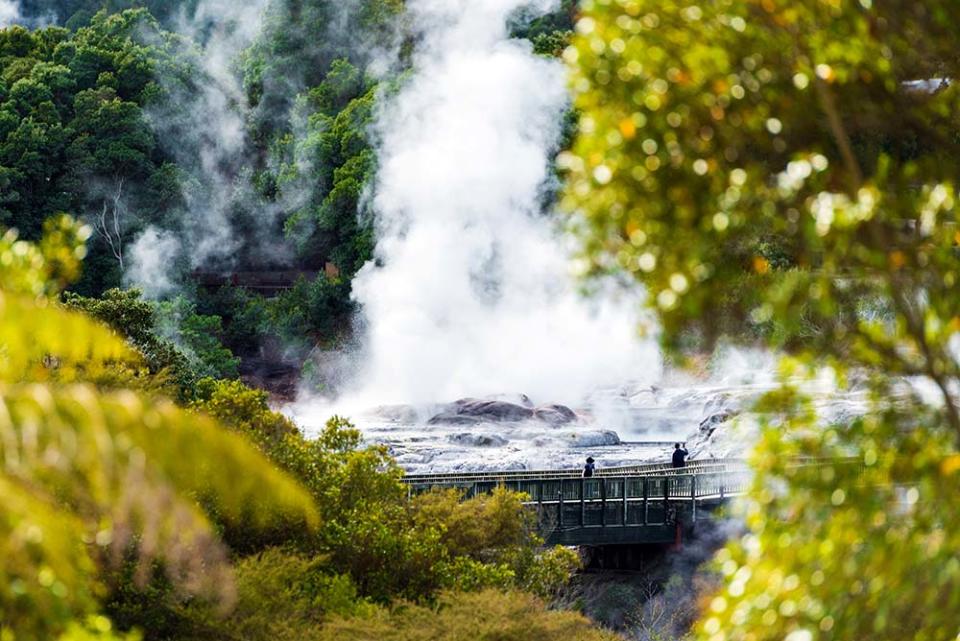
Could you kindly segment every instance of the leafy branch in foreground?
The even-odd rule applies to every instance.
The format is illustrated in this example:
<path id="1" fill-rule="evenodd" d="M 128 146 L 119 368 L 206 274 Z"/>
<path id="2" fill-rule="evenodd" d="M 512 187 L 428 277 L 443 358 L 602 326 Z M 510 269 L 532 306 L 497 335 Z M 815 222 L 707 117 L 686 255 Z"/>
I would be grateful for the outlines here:
<path id="1" fill-rule="evenodd" d="M 954 639 L 960 594 L 960 513 L 952 498 L 960 487 L 960 313 L 956 177 L 960 172 L 958 27 L 954 1 L 860 0 L 714 0 L 698 3 L 675 0 L 585 0 L 574 44 L 564 54 L 573 69 L 581 134 L 573 151 L 559 157 L 568 177 L 567 204 L 584 243 L 586 263 L 594 272 L 626 271 L 644 285 L 659 319 L 663 344 L 676 355 L 711 348 L 719 337 L 788 352 L 782 371 L 783 385 L 757 408 L 767 425 L 752 457 L 758 473 L 746 507 L 751 533 L 718 557 L 728 584 L 709 604 L 696 635 L 705 639 Z M 859 393 L 865 410 L 831 418 L 809 393 L 811 379 L 830 380 L 839 389 Z M 861 462 L 851 468 L 828 465 L 808 475 L 788 465 L 793 456 L 852 456 Z"/>

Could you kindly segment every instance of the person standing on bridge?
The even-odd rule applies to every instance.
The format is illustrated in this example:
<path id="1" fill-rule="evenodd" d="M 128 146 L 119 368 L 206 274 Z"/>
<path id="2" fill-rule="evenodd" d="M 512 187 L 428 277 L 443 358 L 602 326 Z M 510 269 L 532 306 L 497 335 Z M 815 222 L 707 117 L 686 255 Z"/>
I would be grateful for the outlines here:
<path id="1" fill-rule="evenodd" d="M 586 459 L 586 464 L 583 470 L 583 478 L 589 478 L 593 476 L 595 468 L 594 460 L 591 456 Z"/>
<path id="2" fill-rule="evenodd" d="M 681 468 L 685 467 L 685 459 L 689 454 L 685 447 L 685 442 L 683 449 L 680 443 L 675 443 L 675 449 L 672 458 L 672 466 L 675 468 Z"/>

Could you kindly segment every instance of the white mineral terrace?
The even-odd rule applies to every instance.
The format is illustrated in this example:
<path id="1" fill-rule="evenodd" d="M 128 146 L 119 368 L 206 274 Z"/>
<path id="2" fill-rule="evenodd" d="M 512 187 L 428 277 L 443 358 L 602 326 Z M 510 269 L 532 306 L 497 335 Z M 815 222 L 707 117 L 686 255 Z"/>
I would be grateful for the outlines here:
<path id="1" fill-rule="evenodd" d="M 532 399 L 518 393 L 428 406 L 394 405 L 347 413 L 370 443 L 386 445 L 399 464 L 411 473 L 526 470 L 579 468 L 587 456 L 592 456 L 600 468 L 669 460 L 674 441 L 686 442 L 692 461 L 743 455 L 754 440 L 756 421 L 744 408 L 774 385 L 769 382 L 745 384 L 705 384 L 668 387 L 627 385 L 596 391 L 581 404 L 569 408 L 549 404 L 549 399 Z M 863 392 L 818 393 L 817 405 L 825 422 L 840 421 L 863 412 Z M 309 435 L 318 432 L 329 413 L 313 405 L 300 403 L 287 411 Z"/>

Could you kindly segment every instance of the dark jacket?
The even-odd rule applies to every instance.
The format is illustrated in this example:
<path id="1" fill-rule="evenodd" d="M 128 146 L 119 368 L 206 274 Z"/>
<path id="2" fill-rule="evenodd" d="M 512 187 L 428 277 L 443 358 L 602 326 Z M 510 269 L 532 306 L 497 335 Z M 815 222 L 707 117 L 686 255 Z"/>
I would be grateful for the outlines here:
<path id="1" fill-rule="evenodd" d="M 678 448 L 674 450 L 672 460 L 672 466 L 675 468 L 685 467 L 685 459 L 688 455 L 688 451 L 683 448 Z"/>
<path id="2" fill-rule="evenodd" d="M 587 463 L 584 468 L 583 473 L 583 477 L 586 478 L 592 477 L 595 467 L 595 463 Z"/>

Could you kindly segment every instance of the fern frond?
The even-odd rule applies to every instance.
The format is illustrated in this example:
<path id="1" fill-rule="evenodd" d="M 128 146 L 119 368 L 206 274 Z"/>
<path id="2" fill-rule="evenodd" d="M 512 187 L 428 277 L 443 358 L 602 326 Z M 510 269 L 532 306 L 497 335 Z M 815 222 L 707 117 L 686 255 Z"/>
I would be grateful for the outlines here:
<path id="1" fill-rule="evenodd" d="M 255 451 L 242 437 L 223 430 L 213 420 L 182 410 L 169 401 L 148 401 L 129 391 L 103 395 L 90 385 L 52 386 L 40 384 L 0 385 L 0 475 L 9 482 L 0 488 L 23 488 L 38 511 L 35 518 L 51 523 L 79 520 L 83 539 L 92 544 L 93 555 L 105 563 L 135 549 L 145 569 L 151 560 L 160 559 L 180 587 L 229 599 L 231 582 L 226 557 L 207 518 L 197 505 L 200 499 L 226 521 L 250 528 L 269 528 L 280 522 L 315 528 L 319 519 L 309 494 Z M 7 572 L 30 559 L 25 549 L 15 558 L 16 549 L 0 563 L 0 572 Z M 59 559 L 55 568 L 81 568 L 81 561 Z M 5 501 L 0 506 L 0 521 L 13 518 Z M 21 581 L 37 576 L 27 571 Z M 76 536 L 77 528 L 62 528 Z"/>
<path id="2" fill-rule="evenodd" d="M 58 623 L 92 612 L 96 604 L 93 593 L 94 563 L 83 540 L 84 530 L 82 522 L 75 516 L 50 504 L 12 478 L 0 473 L 0 632 L 6 628 L 21 631 L 21 637 L 49 638 L 55 632 Z M 33 631 L 24 636 L 23 630 Z"/>

